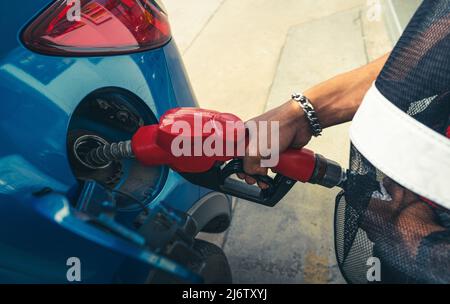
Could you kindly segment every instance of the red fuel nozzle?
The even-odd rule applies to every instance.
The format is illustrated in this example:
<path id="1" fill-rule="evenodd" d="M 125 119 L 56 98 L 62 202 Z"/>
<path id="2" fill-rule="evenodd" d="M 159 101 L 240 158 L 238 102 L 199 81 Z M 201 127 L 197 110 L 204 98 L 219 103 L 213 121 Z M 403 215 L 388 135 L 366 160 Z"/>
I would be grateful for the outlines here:
<path id="1" fill-rule="evenodd" d="M 250 189 L 243 189 L 241 185 L 225 186 L 225 179 L 235 173 L 243 173 L 242 156 L 244 155 L 248 137 L 244 123 L 236 115 L 194 108 L 178 108 L 167 111 L 161 118 L 159 124 L 141 127 L 129 142 L 115 143 L 96 149 L 89 154 L 87 162 L 99 164 L 110 161 L 133 156 L 142 164 L 148 166 L 166 165 L 180 173 L 192 182 L 211 189 L 217 190 L 250 200 L 260 202 L 263 198 L 244 194 Z M 272 186 L 282 188 L 287 192 L 296 181 L 319 184 L 329 188 L 341 185 L 345 179 L 345 172 L 337 163 L 327 159 L 307 149 L 290 149 L 280 154 L 278 164 L 271 169 L 278 174 L 275 179 L 259 176 L 254 176 L 257 180 L 268 183 Z M 264 200 L 263 204 L 270 205 L 275 201 L 281 199 L 280 195 L 275 194 L 276 190 L 271 189 L 257 195 L 268 196 L 271 192 L 272 198 Z M 205 146 L 210 147 L 213 152 L 208 154 L 205 150 Z M 219 167 L 227 161 L 232 161 L 223 168 Z"/>
<path id="2" fill-rule="evenodd" d="M 238 145 L 245 141 L 245 127 L 243 122 L 236 116 L 229 114 L 195 108 L 177 108 L 168 111 L 161 117 L 159 125 L 141 127 L 132 138 L 131 146 L 136 159 L 145 165 L 157 165 L 164 164 L 179 172 L 199 173 L 207 171 L 218 161 L 227 161 L 236 157 Z M 221 143 L 222 148 L 214 147 L 214 155 L 206 155 L 204 149 L 204 143 L 209 142 Z M 177 156 L 177 150 L 181 155 Z"/>
<path id="3" fill-rule="evenodd" d="M 194 108 L 178 108 L 168 111 L 161 119 L 159 125 L 148 126 L 140 128 L 131 141 L 131 146 L 136 159 L 146 165 L 155 165 L 166 164 L 176 171 L 186 173 L 199 173 L 207 171 L 217 162 L 227 161 L 243 155 L 229 154 L 225 149 L 231 145 L 234 152 L 238 150 L 239 145 L 245 141 L 245 127 L 243 122 L 235 115 Z M 319 155 L 307 149 L 290 149 L 280 155 L 279 163 L 276 167 L 272 168 L 274 172 L 281 174 L 296 181 L 317 183 L 329 187 L 340 185 L 345 178 L 343 170 L 338 164 Z M 205 156 L 200 152 L 201 156 L 195 156 L 195 147 L 202 146 L 206 140 L 216 137 L 223 143 L 220 156 Z M 184 151 L 191 152 L 183 156 L 173 156 L 173 144 L 175 140 L 191 143 L 189 148 L 184 147 Z M 234 126 L 232 136 L 227 137 L 225 132 L 230 126 Z M 208 127 L 204 128 L 208 124 L 213 127 L 213 131 Z M 190 132 L 180 132 L 189 128 Z"/>

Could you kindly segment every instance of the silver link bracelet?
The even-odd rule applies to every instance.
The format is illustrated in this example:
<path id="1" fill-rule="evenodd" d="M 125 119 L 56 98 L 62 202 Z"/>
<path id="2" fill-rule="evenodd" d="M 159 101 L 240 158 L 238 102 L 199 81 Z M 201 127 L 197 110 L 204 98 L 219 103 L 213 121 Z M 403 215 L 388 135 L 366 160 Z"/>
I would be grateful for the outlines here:
<path id="1" fill-rule="evenodd" d="M 303 110 L 310 126 L 311 131 L 313 136 L 317 137 L 321 135 L 323 130 L 318 119 L 317 115 L 311 102 L 307 97 L 302 94 L 297 93 L 293 93 L 295 94 L 292 94 L 292 99 L 298 102 L 301 107 Z"/>

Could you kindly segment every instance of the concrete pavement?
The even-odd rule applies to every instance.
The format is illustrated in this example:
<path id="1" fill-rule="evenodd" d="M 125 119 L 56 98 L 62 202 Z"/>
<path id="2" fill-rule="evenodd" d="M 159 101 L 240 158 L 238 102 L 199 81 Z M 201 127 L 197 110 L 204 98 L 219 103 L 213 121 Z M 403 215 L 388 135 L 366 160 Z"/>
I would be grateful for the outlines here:
<path id="1" fill-rule="evenodd" d="M 246 120 L 261 113 L 264 109 L 281 52 L 289 29 L 294 25 L 300 24 L 365 4 L 365 0 L 282 0 L 278 1 L 268 0 L 224 0 L 196 37 L 194 42 L 184 53 L 184 60 L 192 82 L 193 87 L 199 99 L 201 106 L 225 111 L 232 109 Z M 199 17 L 212 10 L 204 7 L 211 0 L 199 0 L 191 2 Z M 176 25 L 178 16 L 174 10 L 172 19 L 176 39 L 183 39 Z M 168 9 L 188 5 L 174 3 L 185 1 L 173 0 L 165 0 Z M 206 18 L 200 17 L 192 20 L 194 27 Z M 182 9 L 183 14 L 191 12 L 193 7 Z M 184 28 L 189 29 L 188 23 L 184 23 Z"/>
<path id="2" fill-rule="evenodd" d="M 224 0 L 191 0 L 187 1 L 173 0 L 164 0 L 163 2 L 169 13 L 170 22 L 173 36 L 176 37 L 177 45 L 183 55 L 195 41 L 196 39 L 220 7 Z"/>
<path id="3" fill-rule="evenodd" d="M 365 0 L 279 0 L 198 0 L 192 1 L 164 0 L 170 14 L 174 34 L 179 44 L 195 91 L 202 107 L 233 112 L 246 119 L 254 116 L 287 100 L 291 91 L 302 90 L 342 72 L 358 67 L 388 51 L 392 44 L 381 21 L 369 22 L 366 16 L 367 9 Z M 333 222 L 334 200 L 337 190 L 329 190 L 311 185 L 297 185 L 277 207 L 271 209 L 239 201 L 235 206 L 233 223 L 228 232 L 220 236 L 208 235 L 202 236 L 224 247 L 232 268 L 235 282 L 248 283 L 338 283 L 343 282 L 336 265 L 333 246 Z M 347 124 L 333 128 L 327 129 L 323 137 L 312 142 L 311 148 L 345 165 L 348 161 L 349 142 L 347 134 Z"/>

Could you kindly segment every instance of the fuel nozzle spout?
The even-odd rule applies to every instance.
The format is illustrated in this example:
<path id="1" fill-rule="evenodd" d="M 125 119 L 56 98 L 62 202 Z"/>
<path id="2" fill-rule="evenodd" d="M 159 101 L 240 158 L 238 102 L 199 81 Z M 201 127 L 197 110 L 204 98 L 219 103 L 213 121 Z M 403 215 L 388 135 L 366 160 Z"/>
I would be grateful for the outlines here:
<path id="1" fill-rule="evenodd" d="M 316 154 L 316 163 L 314 171 L 309 183 L 316 184 L 329 188 L 342 187 L 347 179 L 347 171 L 341 167 L 341 165 L 334 161 L 326 158 L 320 154 Z"/>
<path id="2" fill-rule="evenodd" d="M 122 141 L 118 142 L 105 144 L 94 149 L 87 153 L 85 157 L 85 162 L 93 166 L 103 166 L 114 161 L 118 161 L 130 158 L 135 158 L 131 146 L 131 141 Z"/>
<path id="3" fill-rule="evenodd" d="M 290 149 L 280 154 L 279 164 L 273 168 L 274 171 L 288 177 L 293 180 L 305 183 L 317 184 L 329 188 L 337 187 L 342 187 L 346 179 L 346 170 L 339 165 L 338 163 L 312 151 L 304 148 L 305 149 Z"/>

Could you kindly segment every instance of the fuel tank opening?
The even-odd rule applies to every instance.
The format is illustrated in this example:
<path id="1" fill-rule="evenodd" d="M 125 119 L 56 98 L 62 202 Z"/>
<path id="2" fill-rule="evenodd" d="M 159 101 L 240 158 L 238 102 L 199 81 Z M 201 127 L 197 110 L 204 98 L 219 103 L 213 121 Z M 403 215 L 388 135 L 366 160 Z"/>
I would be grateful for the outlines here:
<path id="1" fill-rule="evenodd" d="M 75 142 L 73 146 L 73 155 L 75 156 L 76 160 L 80 162 L 80 164 L 90 169 L 97 170 L 106 168 L 111 165 L 112 161 L 100 162 L 102 161 L 97 161 L 89 155 L 91 151 L 100 147 L 105 147 L 108 143 L 105 139 L 95 135 L 85 135 L 78 138 Z"/>
<path id="2" fill-rule="evenodd" d="M 146 103 L 137 96 L 130 92 L 119 88 L 104 88 L 95 91 L 85 97 L 79 104 L 72 114 L 68 129 L 67 140 L 67 151 L 71 167 L 74 175 L 82 185 L 88 181 L 94 181 L 100 184 L 112 193 L 122 193 L 126 195 L 118 195 L 116 204 L 119 210 L 128 211 L 138 210 L 152 201 L 161 190 L 168 175 L 168 168 L 164 166 L 158 166 L 144 167 L 133 158 L 129 157 L 129 146 L 114 144 L 121 142 L 126 143 L 141 126 L 157 123 L 157 119 Z"/>
<path id="3" fill-rule="evenodd" d="M 103 144 L 99 146 L 92 147 L 92 150 L 86 154 L 85 153 L 84 161 L 89 164 L 97 167 L 106 166 L 112 161 L 120 161 L 128 158 L 134 158 L 134 157 L 131 145 L 131 141 L 122 141 L 115 143 L 107 144 Z"/>
<path id="4" fill-rule="evenodd" d="M 112 189 L 119 183 L 122 178 L 123 172 L 123 166 L 121 162 L 115 161 L 109 161 L 108 163 L 99 165 L 88 160 L 88 154 L 91 150 L 105 145 L 109 143 L 109 140 L 88 130 L 75 130 L 70 132 L 68 136 L 69 156 L 70 163 L 76 177 L 81 181 L 94 180 L 106 187 Z"/>

